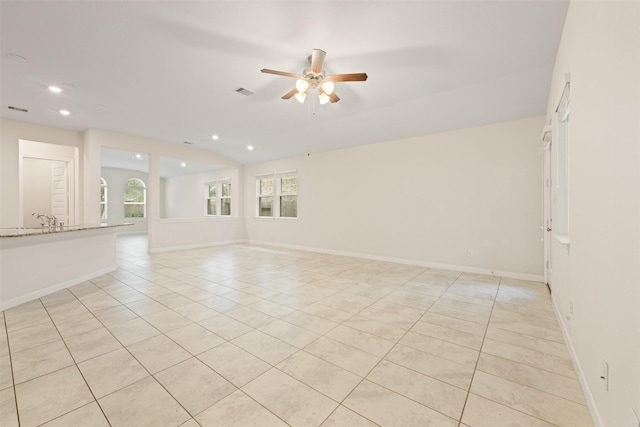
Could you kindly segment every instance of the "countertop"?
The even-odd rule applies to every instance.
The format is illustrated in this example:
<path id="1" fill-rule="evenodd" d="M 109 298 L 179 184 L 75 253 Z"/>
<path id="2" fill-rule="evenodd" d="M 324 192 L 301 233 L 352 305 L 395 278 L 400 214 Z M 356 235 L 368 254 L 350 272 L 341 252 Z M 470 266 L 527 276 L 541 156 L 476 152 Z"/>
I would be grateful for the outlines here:
<path id="1" fill-rule="evenodd" d="M 63 226 L 62 230 L 58 229 L 54 231 L 50 231 L 47 227 L 42 228 L 38 227 L 10 228 L 0 228 L 0 238 L 11 238 L 31 236 L 37 235 L 56 234 L 89 230 L 113 228 L 124 226 L 133 225 L 133 223 L 124 223 L 120 224 L 99 224 L 77 225 L 73 225 Z"/>

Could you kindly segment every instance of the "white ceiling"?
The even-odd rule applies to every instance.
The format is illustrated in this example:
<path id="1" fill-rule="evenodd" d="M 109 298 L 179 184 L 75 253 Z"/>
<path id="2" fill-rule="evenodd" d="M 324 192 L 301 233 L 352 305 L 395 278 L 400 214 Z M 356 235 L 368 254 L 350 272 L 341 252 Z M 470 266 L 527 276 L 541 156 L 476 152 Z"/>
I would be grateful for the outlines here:
<path id="1" fill-rule="evenodd" d="M 201 148 L 213 150 L 238 162 L 250 163 L 403 138 L 544 114 L 552 69 L 567 8 L 567 0 L 366 1 L 1 1 L 1 117 L 76 130 L 97 128 L 181 144 L 186 140 Z M 326 50 L 325 69 L 328 74 L 366 72 L 370 76 L 367 82 L 338 83 L 335 90 L 342 100 L 335 104 L 319 105 L 279 99 L 295 85 L 295 80 L 259 72 L 263 67 L 301 74 L 313 47 Z M 56 96 L 46 89 L 51 84 L 62 85 L 65 92 Z M 256 93 L 248 98 L 235 92 L 241 86 Z M 8 109 L 9 105 L 29 109 L 27 114 Z M 65 118 L 57 112 L 63 107 L 72 112 Z M 213 133 L 221 135 L 218 141 L 210 139 Z M 13 54 L 27 58 L 20 62 Z"/>

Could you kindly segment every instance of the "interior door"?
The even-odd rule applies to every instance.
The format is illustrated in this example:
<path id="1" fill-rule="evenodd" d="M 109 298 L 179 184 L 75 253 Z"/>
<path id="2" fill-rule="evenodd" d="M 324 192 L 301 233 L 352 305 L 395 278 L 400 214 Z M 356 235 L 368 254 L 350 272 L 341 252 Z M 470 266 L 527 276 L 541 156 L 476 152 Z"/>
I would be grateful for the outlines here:
<path id="1" fill-rule="evenodd" d="M 51 211 L 59 223 L 61 222 L 67 225 L 70 223 L 69 218 L 69 170 L 68 163 L 63 161 L 53 161 L 51 164 Z"/>

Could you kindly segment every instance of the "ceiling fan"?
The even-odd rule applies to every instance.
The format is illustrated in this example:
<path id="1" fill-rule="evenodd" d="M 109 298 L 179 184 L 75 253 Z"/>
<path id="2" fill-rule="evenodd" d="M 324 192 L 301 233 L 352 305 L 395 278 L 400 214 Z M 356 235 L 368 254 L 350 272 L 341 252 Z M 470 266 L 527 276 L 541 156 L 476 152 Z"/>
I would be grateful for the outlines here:
<path id="1" fill-rule="evenodd" d="M 261 72 L 265 73 L 278 75 L 297 79 L 295 88 L 281 97 L 286 100 L 295 97 L 302 104 L 307 96 L 308 89 L 316 89 L 319 93 L 319 98 L 320 104 L 325 104 L 329 101 L 333 103 L 337 102 L 341 99 L 334 92 L 334 83 L 339 82 L 362 81 L 366 81 L 368 77 L 366 73 L 339 74 L 329 75 L 325 75 L 323 64 L 326 52 L 320 49 L 313 49 L 312 53 L 309 57 L 310 66 L 304 70 L 302 74 L 298 74 L 268 69 L 262 69 Z"/>

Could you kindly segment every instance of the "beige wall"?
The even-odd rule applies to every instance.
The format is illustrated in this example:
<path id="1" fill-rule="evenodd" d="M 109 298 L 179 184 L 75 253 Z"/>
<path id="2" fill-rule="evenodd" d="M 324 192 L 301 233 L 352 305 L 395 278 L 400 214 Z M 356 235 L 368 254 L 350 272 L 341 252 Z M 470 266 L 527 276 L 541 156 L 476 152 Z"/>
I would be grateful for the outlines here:
<path id="1" fill-rule="evenodd" d="M 467 270 L 540 279 L 542 274 L 541 211 L 541 157 L 539 143 L 544 117 L 534 118 L 384 143 L 284 160 L 245 166 L 246 196 L 245 220 L 250 241 L 266 242 L 429 265 L 450 266 Z M 256 219 L 255 214 L 255 176 L 263 173 L 290 170 L 298 170 L 298 221 Z"/>
<path id="2" fill-rule="evenodd" d="M 563 247 L 553 240 L 551 286 L 555 303 L 591 407 L 599 426 L 632 426 L 632 407 L 640 416 L 640 63 L 640 3 L 636 1 L 575 1 L 570 4 L 554 71 L 547 117 L 550 121 L 562 92 L 566 74 L 570 72 L 569 207 L 569 248 Z M 604 360 L 609 364 L 609 390 L 605 390 L 605 382 L 601 378 Z"/>

